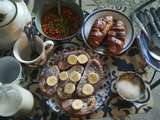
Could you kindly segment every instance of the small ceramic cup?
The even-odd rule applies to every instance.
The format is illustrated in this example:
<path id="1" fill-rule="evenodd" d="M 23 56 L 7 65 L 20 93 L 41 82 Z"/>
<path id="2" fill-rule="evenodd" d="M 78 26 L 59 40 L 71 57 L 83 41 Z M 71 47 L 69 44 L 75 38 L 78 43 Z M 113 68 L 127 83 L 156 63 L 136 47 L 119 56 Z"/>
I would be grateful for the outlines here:
<path id="1" fill-rule="evenodd" d="M 6 57 L 0 58 L 0 83 L 1 85 L 6 84 L 18 84 L 23 80 L 22 71 L 22 67 L 20 63 L 15 58 L 8 56 Z"/>
<path id="2" fill-rule="evenodd" d="M 30 67 L 37 67 L 43 65 L 46 61 L 49 54 L 52 50 L 54 46 L 54 45 L 53 41 L 47 40 L 49 41 L 43 42 L 40 37 L 36 36 L 35 37 L 35 48 L 37 53 L 38 53 L 37 57 L 36 57 L 32 59 L 31 56 L 31 48 L 29 44 L 28 40 L 25 34 L 22 34 L 20 38 L 15 44 L 13 49 L 13 53 L 16 59 L 22 63 L 23 63 Z"/>
<path id="3" fill-rule="evenodd" d="M 147 89 L 145 83 L 142 78 L 141 78 L 139 74 L 132 72 L 129 72 L 125 73 L 119 76 L 119 80 L 118 78 L 115 84 L 115 88 L 120 97 L 122 97 L 124 100 L 132 102 L 138 101 L 142 101 L 147 97 L 146 93 Z"/>

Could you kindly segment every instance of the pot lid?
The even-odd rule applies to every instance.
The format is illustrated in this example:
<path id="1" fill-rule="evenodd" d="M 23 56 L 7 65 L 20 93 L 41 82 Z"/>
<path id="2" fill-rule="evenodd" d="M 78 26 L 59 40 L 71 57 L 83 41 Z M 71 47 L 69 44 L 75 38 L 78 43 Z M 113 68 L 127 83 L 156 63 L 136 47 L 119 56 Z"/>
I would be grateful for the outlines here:
<path id="1" fill-rule="evenodd" d="M 17 11 L 17 7 L 15 3 L 11 0 L 0 0 L 0 7 L 1 5 L 0 10 L 0 27 L 2 27 L 8 24 L 15 18 Z"/>

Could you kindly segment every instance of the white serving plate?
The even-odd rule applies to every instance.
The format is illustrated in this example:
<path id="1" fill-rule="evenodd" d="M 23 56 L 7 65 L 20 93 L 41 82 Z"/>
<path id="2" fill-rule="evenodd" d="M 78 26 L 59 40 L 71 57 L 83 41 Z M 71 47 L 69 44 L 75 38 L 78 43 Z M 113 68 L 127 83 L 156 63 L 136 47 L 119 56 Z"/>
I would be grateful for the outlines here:
<path id="1" fill-rule="evenodd" d="M 98 53 L 102 54 L 106 54 L 105 49 L 105 48 L 106 47 L 102 46 L 96 49 L 93 49 L 88 43 L 88 39 L 92 26 L 97 18 L 98 18 L 105 15 L 114 16 L 112 17 L 116 20 L 121 20 L 123 21 L 127 31 L 127 35 L 125 44 L 122 51 L 119 53 L 122 53 L 126 51 L 132 44 L 134 40 L 134 29 L 132 23 L 128 17 L 122 13 L 118 11 L 110 9 L 102 9 L 94 11 L 86 17 L 84 24 L 81 30 L 82 37 L 86 45 L 91 49 Z"/>

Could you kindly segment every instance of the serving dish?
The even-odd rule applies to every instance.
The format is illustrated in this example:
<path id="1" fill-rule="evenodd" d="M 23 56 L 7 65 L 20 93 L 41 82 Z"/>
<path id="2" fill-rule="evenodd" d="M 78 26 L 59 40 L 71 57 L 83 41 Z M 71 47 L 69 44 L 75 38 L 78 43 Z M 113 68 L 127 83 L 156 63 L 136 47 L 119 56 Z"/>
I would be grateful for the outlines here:
<path id="1" fill-rule="evenodd" d="M 114 18 L 112 19 L 119 20 L 123 21 L 124 24 L 127 32 L 127 34 L 126 38 L 125 43 L 121 52 L 119 53 L 122 53 L 126 51 L 132 44 L 134 40 L 134 31 L 133 26 L 130 20 L 127 16 L 120 12 L 116 10 L 110 9 L 99 9 L 101 10 L 96 10 L 94 11 L 86 17 L 84 24 L 81 30 L 82 37 L 85 43 L 89 48 L 98 53 L 103 54 L 107 54 L 105 50 L 105 47 L 103 46 L 97 47 L 99 48 L 95 49 L 89 45 L 88 40 L 89 36 L 92 26 L 97 18 L 101 17 L 102 16 L 107 16 L 105 15 L 111 16 Z"/>
<path id="2" fill-rule="evenodd" d="M 110 89 L 110 84 L 109 71 L 107 65 L 105 61 L 106 57 L 100 55 L 89 50 L 88 49 L 79 47 L 77 44 L 73 43 L 67 43 L 60 45 L 55 48 L 54 53 L 50 58 L 46 64 L 43 68 L 40 76 L 39 78 L 41 82 L 42 81 L 41 77 L 43 77 L 47 74 L 50 74 L 52 68 L 53 71 L 53 66 L 54 66 L 58 63 L 56 62 L 60 62 L 62 57 L 64 57 L 63 53 L 64 54 L 70 52 L 74 53 L 76 51 L 85 51 L 90 57 L 88 63 L 84 64 L 83 65 L 84 69 L 83 74 L 82 72 L 82 77 L 78 84 L 77 86 L 76 84 L 77 91 L 78 89 L 78 85 L 83 84 L 84 81 L 82 80 L 84 75 L 89 73 L 85 70 L 87 67 L 86 67 L 90 61 L 96 61 L 100 63 L 103 68 L 103 79 L 98 87 L 94 88 L 95 90 L 95 92 L 91 95 L 79 95 L 79 92 L 73 93 L 75 95 L 69 96 L 63 93 L 63 96 L 59 96 L 59 92 L 57 91 L 55 93 L 55 90 L 58 90 L 64 83 L 59 83 L 57 88 L 53 88 L 52 90 L 54 90 L 48 94 L 49 93 L 45 93 L 43 89 L 40 90 L 42 90 L 44 95 L 46 96 L 46 95 L 50 98 L 55 99 L 56 103 L 58 103 L 58 106 L 60 106 L 60 111 L 66 112 L 70 114 L 68 115 L 74 116 L 78 116 L 85 115 L 91 113 L 95 111 L 103 104 L 107 97 L 109 93 Z M 63 106 L 64 104 L 65 106 L 67 105 L 63 103 L 67 101 L 68 100 L 75 99 L 79 99 L 81 100 L 90 98 L 89 96 L 95 96 L 96 103 L 94 107 L 91 109 L 90 107 L 89 111 L 86 110 L 85 112 L 81 111 L 83 112 L 74 111 L 71 113 L 65 110 Z M 90 70 L 96 69 L 94 67 L 91 67 Z M 41 87 L 42 89 L 42 85 L 40 81 L 40 89 Z M 60 69 L 60 72 L 65 71 Z M 91 64 L 91 66 L 95 65 L 93 64 Z M 57 69 L 56 71 L 58 72 L 58 69 L 56 68 Z M 54 71 L 52 74 L 55 73 Z M 64 84 L 67 84 L 67 80 L 66 83 Z M 63 61 L 62 65 L 64 63 Z M 97 67 L 95 66 L 97 69 L 98 65 Z M 74 67 L 77 65 L 73 66 Z M 93 85 L 94 86 L 97 84 Z M 66 70 L 68 70 L 67 68 Z M 98 70 L 97 72 L 99 72 Z M 83 100 L 85 101 L 87 100 Z M 56 109 L 55 111 L 57 111 Z M 72 67 L 71 68 L 72 70 Z"/>

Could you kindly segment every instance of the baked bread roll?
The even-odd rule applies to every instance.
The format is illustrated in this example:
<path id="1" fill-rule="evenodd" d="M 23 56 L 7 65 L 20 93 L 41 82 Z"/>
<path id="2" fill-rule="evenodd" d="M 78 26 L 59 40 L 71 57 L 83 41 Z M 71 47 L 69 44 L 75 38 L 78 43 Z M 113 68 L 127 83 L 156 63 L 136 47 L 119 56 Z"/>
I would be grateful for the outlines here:
<path id="1" fill-rule="evenodd" d="M 123 22 L 119 20 L 117 21 L 115 21 L 113 25 L 113 26 L 109 32 L 108 30 L 107 36 L 105 38 L 105 42 L 107 45 L 107 52 L 114 54 L 120 54 L 120 53 L 122 50 L 124 46 L 127 33 L 126 34 L 126 30 Z"/>
<path id="2" fill-rule="evenodd" d="M 89 44 L 94 48 L 95 48 L 99 47 L 105 37 L 107 33 L 111 28 L 113 24 L 113 17 L 111 16 L 103 16 L 99 18 L 98 18 L 93 25 L 90 32 L 89 39 Z"/>
<path id="3" fill-rule="evenodd" d="M 119 54 L 122 49 L 123 49 L 124 43 L 124 42 L 119 39 L 115 37 L 109 36 L 107 36 L 107 40 L 108 44 L 106 45 L 108 45 L 107 49 L 109 53 L 115 54 Z"/>

